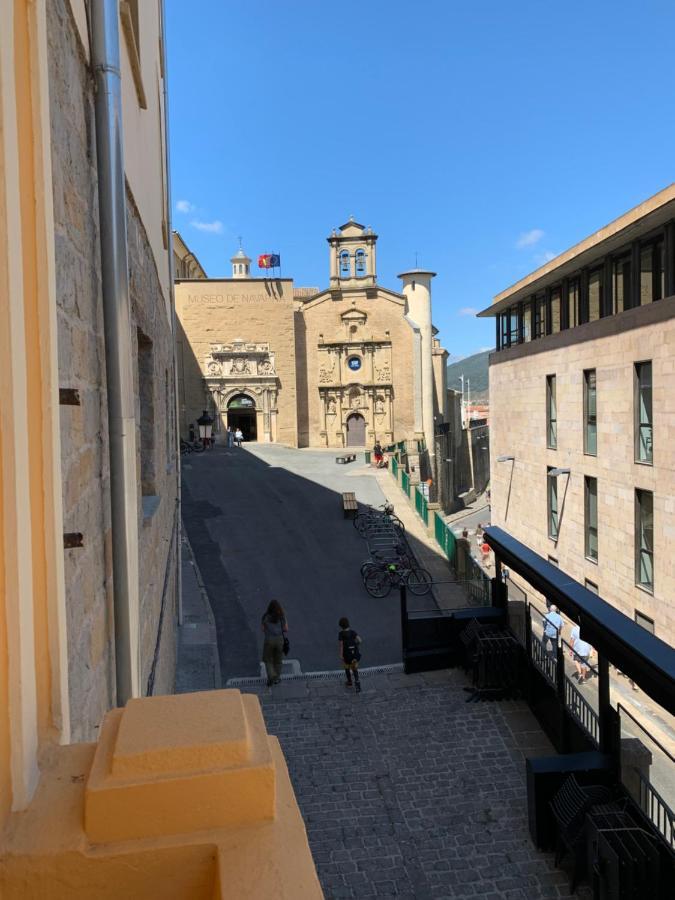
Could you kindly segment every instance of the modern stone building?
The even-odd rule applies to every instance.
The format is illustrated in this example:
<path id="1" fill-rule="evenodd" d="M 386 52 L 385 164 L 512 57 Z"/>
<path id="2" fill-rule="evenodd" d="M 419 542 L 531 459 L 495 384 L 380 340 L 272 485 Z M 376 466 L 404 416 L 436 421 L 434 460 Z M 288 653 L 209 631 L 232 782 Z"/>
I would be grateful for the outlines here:
<path id="1" fill-rule="evenodd" d="M 492 305 L 479 315 L 496 318 L 496 350 L 490 358 L 492 522 L 519 538 L 632 618 L 671 644 L 675 639 L 675 403 L 675 187 L 671 185 L 496 296 Z"/>
<path id="2" fill-rule="evenodd" d="M 275 441 L 302 447 L 358 447 L 403 440 L 424 440 L 432 455 L 434 429 L 446 419 L 446 351 L 441 347 L 431 320 L 431 280 L 435 273 L 415 269 L 401 274 L 401 292 L 379 286 L 376 271 L 376 233 L 351 219 L 329 237 L 329 286 L 322 290 L 295 287 L 292 278 L 252 278 L 250 258 L 240 249 L 232 259 L 232 278 L 177 277 L 176 307 L 180 325 L 178 337 L 179 394 L 183 434 L 205 407 L 215 413 L 217 430 L 239 426 L 248 440 Z M 187 253 L 176 243 L 178 257 L 187 258 Z"/>

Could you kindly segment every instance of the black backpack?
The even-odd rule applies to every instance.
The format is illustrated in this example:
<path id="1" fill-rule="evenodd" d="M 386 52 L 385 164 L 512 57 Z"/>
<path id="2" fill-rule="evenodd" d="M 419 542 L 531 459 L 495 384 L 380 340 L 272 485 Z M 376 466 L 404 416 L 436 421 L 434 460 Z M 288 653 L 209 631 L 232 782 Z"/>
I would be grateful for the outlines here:
<path id="1" fill-rule="evenodd" d="M 352 629 L 342 633 L 343 655 L 345 663 L 350 663 L 361 659 L 357 632 Z"/>

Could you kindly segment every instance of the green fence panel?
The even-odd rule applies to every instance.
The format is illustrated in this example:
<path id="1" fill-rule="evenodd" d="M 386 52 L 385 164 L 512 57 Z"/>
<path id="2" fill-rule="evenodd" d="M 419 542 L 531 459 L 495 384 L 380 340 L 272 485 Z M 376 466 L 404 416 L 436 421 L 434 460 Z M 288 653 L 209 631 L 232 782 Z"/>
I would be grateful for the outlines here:
<path id="1" fill-rule="evenodd" d="M 401 486 L 406 495 L 410 498 L 410 478 L 407 472 L 402 471 L 401 478 Z"/>
<path id="2" fill-rule="evenodd" d="M 417 486 L 415 492 L 415 505 L 417 513 L 427 526 L 428 524 L 428 503 L 427 499 Z"/>
<path id="3" fill-rule="evenodd" d="M 364 454 L 365 459 L 365 463 L 370 466 L 371 460 L 371 451 L 365 451 Z"/>
<path id="4" fill-rule="evenodd" d="M 441 514 L 434 512 L 434 526 L 435 538 L 450 563 L 455 564 L 456 541 L 455 536 L 451 529 L 445 522 Z"/>
<path id="5" fill-rule="evenodd" d="M 399 464 L 395 456 L 390 457 L 391 473 L 394 478 L 398 481 L 398 474 Z"/>

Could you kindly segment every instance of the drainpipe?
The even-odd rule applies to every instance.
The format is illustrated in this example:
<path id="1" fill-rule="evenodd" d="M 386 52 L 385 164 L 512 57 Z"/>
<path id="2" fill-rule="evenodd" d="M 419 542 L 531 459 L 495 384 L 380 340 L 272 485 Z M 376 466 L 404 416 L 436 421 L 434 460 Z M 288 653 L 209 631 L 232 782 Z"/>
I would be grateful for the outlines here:
<path id="1" fill-rule="evenodd" d="M 125 180 L 123 149 L 118 0 L 91 0 L 91 51 L 96 91 L 95 106 L 103 304 L 104 318 L 110 462 L 115 661 L 116 665 L 116 703 L 122 707 L 130 697 L 140 696 L 139 625 L 138 502 L 133 354 L 128 275 Z"/>

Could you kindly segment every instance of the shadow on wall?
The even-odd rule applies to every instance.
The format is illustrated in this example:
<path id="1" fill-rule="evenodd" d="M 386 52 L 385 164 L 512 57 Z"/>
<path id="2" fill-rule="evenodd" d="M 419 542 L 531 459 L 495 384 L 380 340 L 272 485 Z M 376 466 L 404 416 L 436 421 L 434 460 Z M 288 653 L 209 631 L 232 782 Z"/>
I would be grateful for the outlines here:
<path id="1" fill-rule="evenodd" d="M 365 639 L 364 666 L 401 663 L 400 607 L 397 589 L 384 598 L 375 599 L 365 591 L 359 567 L 368 557 L 367 545 L 343 513 L 341 492 L 277 464 L 271 465 L 252 452 L 218 447 L 206 453 L 191 457 L 183 469 L 183 519 L 204 582 L 215 619 L 223 684 L 230 677 L 258 675 L 262 641 L 260 619 L 270 599 L 278 599 L 288 613 L 292 658 L 299 659 L 303 672 L 338 669 L 336 649 L 338 619 L 346 614 Z M 371 477 L 347 477 L 345 472 L 344 488 L 379 504 L 373 489 L 379 490 Z M 408 598 L 412 612 L 436 607 L 432 595 Z M 420 543 L 408 534 L 412 552 L 419 553 Z M 438 547 L 438 557 L 448 563 Z"/>
<path id="2" fill-rule="evenodd" d="M 296 357 L 296 399 L 298 414 L 298 447 L 309 447 L 310 430 L 309 425 L 309 403 L 308 390 L 306 324 L 303 311 L 297 309 L 294 314 Z"/>
<path id="3" fill-rule="evenodd" d="M 179 319 L 176 317 L 177 331 L 176 344 L 178 391 L 178 418 L 181 438 L 188 439 L 188 425 L 195 422 L 205 408 L 206 396 L 202 371 Z"/>

